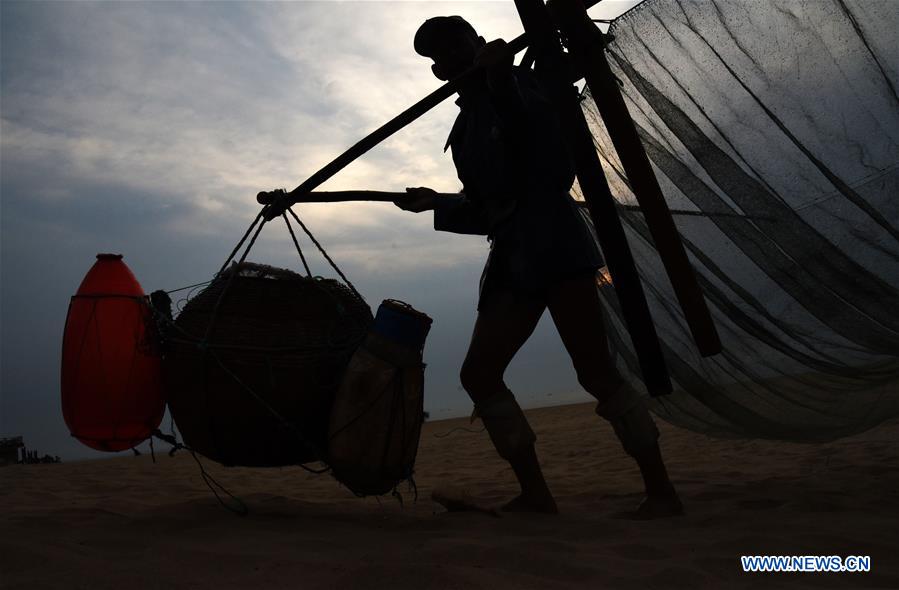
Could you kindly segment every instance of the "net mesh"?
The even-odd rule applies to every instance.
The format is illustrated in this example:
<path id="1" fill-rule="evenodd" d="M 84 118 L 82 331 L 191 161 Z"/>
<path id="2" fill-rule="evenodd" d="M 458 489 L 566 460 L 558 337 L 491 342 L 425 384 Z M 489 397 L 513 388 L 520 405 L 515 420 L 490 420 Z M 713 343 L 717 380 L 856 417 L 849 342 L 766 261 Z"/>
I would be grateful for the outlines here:
<path id="1" fill-rule="evenodd" d="M 741 0 L 678 1 L 648 0 L 612 24 L 608 57 L 670 208 L 697 213 L 674 216 L 723 341 L 724 353 L 705 360 L 698 355 L 641 214 L 626 206 L 637 204 L 619 160 L 589 94 L 584 109 L 628 235 L 675 385 L 675 393 L 651 400 L 652 411 L 670 423 L 715 436 L 769 438 L 798 441 L 824 441 L 859 432 L 899 413 L 899 199 L 899 75 L 899 14 L 892 0 L 772 0 L 762 5 Z M 600 288 L 609 316 L 610 336 L 620 368 L 636 379 L 640 373 L 611 287 Z"/>

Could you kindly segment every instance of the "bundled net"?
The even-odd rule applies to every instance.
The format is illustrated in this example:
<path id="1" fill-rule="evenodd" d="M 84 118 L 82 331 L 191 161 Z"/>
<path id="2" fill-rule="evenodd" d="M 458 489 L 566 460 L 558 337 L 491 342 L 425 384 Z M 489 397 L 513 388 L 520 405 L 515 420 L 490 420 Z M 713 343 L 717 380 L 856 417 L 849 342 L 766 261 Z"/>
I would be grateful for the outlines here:
<path id="1" fill-rule="evenodd" d="M 611 25 L 613 39 L 607 54 L 694 267 L 721 336 L 724 353 L 704 360 L 698 355 L 641 214 L 594 103 L 588 98 L 583 104 L 640 272 L 676 391 L 651 401 L 654 412 L 671 423 L 711 435 L 821 442 L 859 432 L 899 413 L 899 199 L 899 71 L 899 13 L 893 0 L 775 0 L 762 4 L 736 0 L 691 1 L 647 0 Z M 609 316 L 611 338 L 619 366 L 636 380 L 639 371 L 612 287 L 600 288 Z"/>
<path id="2" fill-rule="evenodd" d="M 178 316 L 170 337 L 164 366 L 169 407 L 186 444 L 196 451 L 226 465 L 259 466 L 291 465 L 326 459 L 329 418 L 332 402 L 351 357 L 364 339 L 373 320 L 369 305 L 353 290 L 340 281 L 318 277 L 306 277 L 284 269 L 246 262 L 233 265 L 190 301 Z"/>
<path id="3" fill-rule="evenodd" d="M 432 319 L 401 301 L 385 300 L 379 308 L 371 331 L 350 361 L 332 407 L 328 440 L 328 461 L 336 478 L 358 495 L 384 494 L 394 488 L 400 482 L 408 479 L 414 490 L 413 474 L 423 420 L 424 363 L 421 356 Z"/>

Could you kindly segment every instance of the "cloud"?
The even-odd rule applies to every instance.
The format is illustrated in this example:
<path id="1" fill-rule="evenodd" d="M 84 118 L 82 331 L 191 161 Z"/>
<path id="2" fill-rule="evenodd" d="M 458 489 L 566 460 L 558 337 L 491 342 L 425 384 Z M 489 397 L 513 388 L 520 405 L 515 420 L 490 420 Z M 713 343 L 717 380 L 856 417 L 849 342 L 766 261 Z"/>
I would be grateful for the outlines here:
<path id="1" fill-rule="evenodd" d="M 173 288 L 210 278 L 257 212 L 256 191 L 293 187 L 364 136 L 438 86 L 426 60 L 412 52 L 411 41 L 418 24 L 434 14 L 460 14 L 470 19 L 486 37 L 514 38 L 521 29 L 512 2 L 294 2 L 290 3 L 222 2 L 3 2 L 0 6 L 0 182 L 2 361 L 0 433 L 25 433 L 40 445 L 62 445 L 68 438 L 57 416 L 59 349 L 67 302 L 98 251 L 122 252 L 147 289 Z M 434 233 L 429 214 L 413 215 L 383 203 L 301 205 L 296 210 L 371 302 L 386 297 L 406 298 L 438 318 L 429 345 L 429 405 L 463 408 L 468 403 L 457 388 L 457 373 L 473 321 L 477 282 L 487 247 L 483 239 Z M 441 150 L 457 109 L 450 100 L 377 147 L 322 186 L 323 190 L 361 189 L 400 190 L 407 186 L 429 186 L 445 192 L 459 189 L 450 157 Z M 268 226 L 252 255 L 256 260 L 298 268 L 297 256 L 281 222 Z M 530 393 L 540 386 L 573 387 L 573 377 L 557 379 L 545 364 L 562 357 L 541 351 L 539 375 L 520 367 Z M 317 273 L 328 271 L 310 243 L 303 242 Z"/>
<path id="2" fill-rule="evenodd" d="M 78 3 L 38 9 L 36 15 L 21 7 L 7 28 L 28 20 L 35 30 L 7 40 L 13 55 L 3 55 L 13 71 L 4 76 L 3 132 L 5 153 L 16 163 L 52 162 L 56 171 L 36 187 L 37 196 L 57 199 L 72 195 L 66 186 L 72 177 L 178 196 L 191 204 L 194 215 L 182 228 L 194 223 L 199 229 L 226 224 L 225 218 L 252 215 L 257 190 L 294 185 L 437 84 L 423 63 L 416 63 L 424 73 L 416 78 L 411 71 L 408 47 L 398 51 L 392 40 L 355 26 L 351 35 L 340 35 L 335 12 L 366 20 L 382 30 L 387 23 L 381 10 L 319 3 L 226 6 L 223 14 L 194 5 Z M 456 187 L 451 165 L 439 150 L 453 113 L 444 107 L 440 121 L 424 122 L 357 161 L 324 188 L 400 188 L 408 184 L 431 185 L 446 191 Z M 369 226 L 372 212 L 341 208 L 342 223 Z M 334 215 L 318 207 L 311 213 L 326 221 Z"/>

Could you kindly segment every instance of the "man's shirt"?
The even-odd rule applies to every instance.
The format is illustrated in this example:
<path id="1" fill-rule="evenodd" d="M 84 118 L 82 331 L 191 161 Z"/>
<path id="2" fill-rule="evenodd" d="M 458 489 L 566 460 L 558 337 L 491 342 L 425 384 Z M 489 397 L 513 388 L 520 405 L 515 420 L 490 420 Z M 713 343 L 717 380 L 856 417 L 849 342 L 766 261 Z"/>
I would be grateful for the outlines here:
<path id="1" fill-rule="evenodd" d="M 462 195 L 445 200 L 435 211 L 434 229 L 458 233 L 494 236 L 512 216 L 523 199 L 558 199 L 570 189 L 574 179 L 574 167 L 565 143 L 553 105 L 545 95 L 533 72 L 525 68 L 513 67 L 510 73 L 511 78 L 503 93 L 489 91 L 487 87 L 457 100 L 460 110 L 445 147 L 450 147 L 458 176 L 463 184 Z"/>

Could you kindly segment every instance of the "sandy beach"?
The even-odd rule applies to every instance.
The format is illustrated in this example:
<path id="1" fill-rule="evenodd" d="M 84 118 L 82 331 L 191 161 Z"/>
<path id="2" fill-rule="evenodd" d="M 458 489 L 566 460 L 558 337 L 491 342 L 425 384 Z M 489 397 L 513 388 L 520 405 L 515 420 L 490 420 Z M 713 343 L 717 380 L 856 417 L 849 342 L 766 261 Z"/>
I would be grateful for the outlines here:
<path id="1" fill-rule="evenodd" d="M 616 518 L 616 513 L 633 508 L 642 496 L 638 470 L 621 450 L 609 426 L 595 416 L 589 403 L 527 411 L 538 438 L 538 452 L 562 513 L 559 517 L 447 512 L 429 498 L 433 490 L 449 486 L 468 490 L 478 501 L 497 504 L 516 492 L 512 473 L 495 454 L 485 433 L 452 429 L 469 426 L 465 418 L 426 423 L 417 466 L 418 500 L 402 485 L 403 506 L 393 497 L 357 499 L 328 475 L 314 476 L 298 468 L 268 469 L 225 468 L 206 460 L 207 471 L 248 505 L 251 514 L 241 518 L 223 509 L 202 482 L 196 463 L 184 450 L 169 458 L 164 444 L 157 445 L 156 464 L 147 456 L 46 465 L 15 465 L 3 468 L 0 585 L 3 589 L 303 588 L 898 588 L 899 580 L 899 419 L 862 434 L 828 444 L 806 445 L 768 442 L 715 440 L 661 423 L 664 456 L 689 513 L 682 517 L 658 521 L 632 521 Z M 802 555 L 871 555 L 870 573 L 742 573 L 739 557 L 745 554 Z"/>

